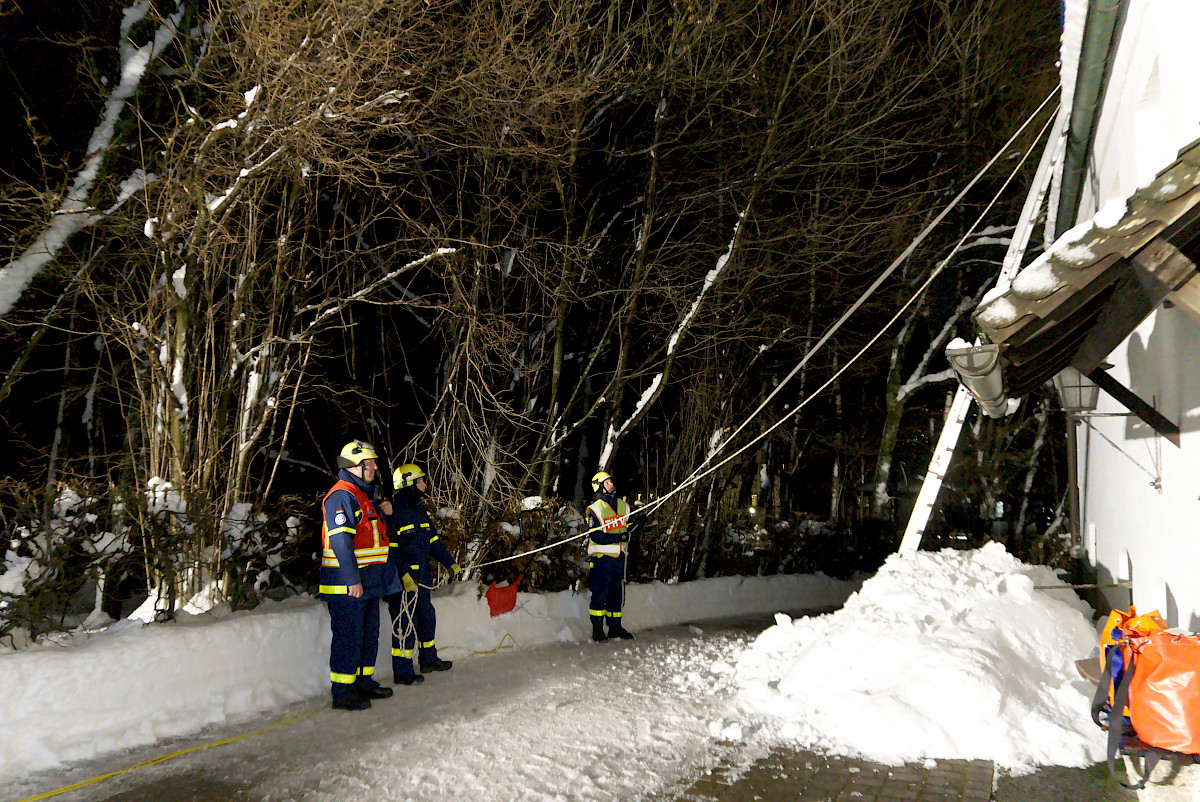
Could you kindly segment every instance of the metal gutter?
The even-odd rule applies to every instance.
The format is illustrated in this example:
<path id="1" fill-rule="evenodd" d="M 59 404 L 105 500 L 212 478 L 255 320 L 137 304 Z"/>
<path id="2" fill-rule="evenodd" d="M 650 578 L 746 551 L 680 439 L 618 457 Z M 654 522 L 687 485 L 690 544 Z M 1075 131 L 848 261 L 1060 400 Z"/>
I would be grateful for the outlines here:
<path id="1" fill-rule="evenodd" d="M 1128 9 L 1128 0 L 1090 0 L 1084 28 L 1062 173 L 1061 186 L 1056 221 L 1055 239 L 1076 224 L 1079 204 L 1095 140 L 1096 124 L 1112 69 L 1112 56 L 1116 51 Z"/>

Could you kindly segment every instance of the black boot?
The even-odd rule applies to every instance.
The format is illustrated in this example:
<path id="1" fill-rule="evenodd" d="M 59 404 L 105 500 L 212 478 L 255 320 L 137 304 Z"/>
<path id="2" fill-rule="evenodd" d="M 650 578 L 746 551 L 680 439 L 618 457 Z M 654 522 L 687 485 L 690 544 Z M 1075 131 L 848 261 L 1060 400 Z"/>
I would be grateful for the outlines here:
<path id="1" fill-rule="evenodd" d="M 608 641 L 608 638 L 604 631 L 603 619 L 598 617 L 592 617 L 592 639 L 594 642 L 603 643 Z"/>
<path id="2" fill-rule="evenodd" d="M 353 690 L 349 695 L 340 699 L 334 699 L 332 703 L 332 708 L 341 710 L 356 711 L 365 710 L 371 708 L 371 702 Z"/>
<path id="3" fill-rule="evenodd" d="M 356 690 L 360 697 L 367 700 L 391 698 L 394 692 L 392 689 L 381 686 L 378 682 L 373 679 L 362 679 L 356 685 Z"/>
<path id="4" fill-rule="evenodd" d="M 619 624 L 615 625 L 610 625 L 608 632 L 609 636 L 624 640 L 629 640 L 634 639 L 634 635 Z"/>
<path id="5" fill-rule="evenodd" d="M 412 674 L 414 675 L 405 677 L 403 676 L 394 678 L 394 684 L 409 686 L 420 684 L 424 681 L 424 677 L 420 674 Z"/>
<path id="6" fill-rule="evenodd" d="M 441 671 L 446 671 L 452 669 L 452 661 L 443 660 L 439 658 L 430 663 L 420 663 L 420 669 L 422 673 L 427 673 Z"/>

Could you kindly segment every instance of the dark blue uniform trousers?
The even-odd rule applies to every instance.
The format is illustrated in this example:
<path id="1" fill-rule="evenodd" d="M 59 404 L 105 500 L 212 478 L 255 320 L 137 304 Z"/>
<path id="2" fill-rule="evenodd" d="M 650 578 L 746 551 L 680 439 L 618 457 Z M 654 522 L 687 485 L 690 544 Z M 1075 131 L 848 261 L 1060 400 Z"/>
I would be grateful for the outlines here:
<path id="1" fill-rule="evenodd" d="M 378 647 L 380 615 L 378 598 L 357 598 L 347 595 L 325 596 L 329 608 L 332 636 L 330 656 L 331 692 L 334 700 L 342 700 L 352 696 L 355 682 L 374 673 Z"/>
<path id="2" fill-rule="evenodd" d="M 623 554 L 618 557 L 594 555 L 590 558 L 590 568 L 588 586 L 591 596 L 589 612 L 594 623 L 601 622 L 607 617 L 611 626 L 620 627 L 624 592 L 623 586 L 626 556 Z"/>

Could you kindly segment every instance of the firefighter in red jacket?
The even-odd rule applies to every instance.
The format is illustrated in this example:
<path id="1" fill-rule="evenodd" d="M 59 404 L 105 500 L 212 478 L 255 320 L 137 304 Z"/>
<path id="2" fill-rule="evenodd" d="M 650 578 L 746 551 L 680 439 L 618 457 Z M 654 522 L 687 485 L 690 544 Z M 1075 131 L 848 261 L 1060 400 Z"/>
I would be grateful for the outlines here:
<path id="1" fill-rule="evenodd" d="M 589 532 L 587 547 L 590 568 L 588 585 L 591 596 L 589 614 L 592 626 L 592 639 L 597 642 L 605 642 L 611 637 L 630 640 L 635 636 L 622 626 L 626 556 L 630 524 L 630 513 L 627 500 L 616 498 L 616 486 L 609 472 L 600 471 L 592 477 L 591 484 L 598 497 L 587 509 L 586 521 Z M 607 636 L 604 630 L 606 619 L 608 626 Z"/>
<path id="2" fill-rule="evenodd" d="M 373 501 L 378 455 L 370 444 L 357 439 L 345 445 L 338 456 L 338 479 L 323 501 L 322 554 L 319 578 L 319 593 L 329 607 L 332 636 L 330 658 L 331 691 L 333 708 L 357 711 L 369 708 L 372 700 L 393 696 L 392 689 L 380 686 L 373 677 L 378 647 L 381 597 L 400 591 L 403 586 L 395 568 L 388 560 L 389 544 L 385 519 Z"/>

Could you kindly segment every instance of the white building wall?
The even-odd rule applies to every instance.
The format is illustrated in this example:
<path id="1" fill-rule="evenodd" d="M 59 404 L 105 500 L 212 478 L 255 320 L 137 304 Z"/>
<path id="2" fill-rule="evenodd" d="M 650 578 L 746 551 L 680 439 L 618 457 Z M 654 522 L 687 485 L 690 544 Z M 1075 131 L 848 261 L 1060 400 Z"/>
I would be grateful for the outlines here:
<path id="1" fill-rule="evenodd" d="M 1158 311 L 1110 356 L 1111 375 L 1182 427 L 1181 448 L 1176 448 L 1102 392 L 1096 416 L 1084 417 L 1078 429 L 1083 541 L 1090 560 L 1097 566 L 1101 582 L 1133 581 L 1132 592 L 1108 588 L 1106 595 L 1114 605 L 1125 606 L 1131 599 L 1143 611 L 1158 608 L 1172 624 L 1200 631 L 1200 445 L 1200 371 L 1189 368 L 1200 365 L 1200 328 L 1183 312 L 1175 309 Z"/>
<path id="2" fill-rule="evenodd" d="M 1093 167 L 1082 190 L 1079 218 L 1081 222 L 1109 201 L 1124 199 L 1151 180 L 1157 172 L 1174 161 L 1180 148 L 1200 138 L 1200 49 L 1195 42 L 1200 26 L 1200 3 L 1195 0 L 1131 0 L 1099 118 L 1093 152 Z"/>
<path id="3" fill-rule="evenodd" d="M 1200 323 L 1178 309 L 1159 309 L 1108 357 L 1112 375 L 1182 428 L 1181 448 L 1175 447 L 1133 416 L 1120 416 L 1126 410 L 1102 392 L 1097 416 L 1086 417 L 1078 428 L 1082 544 L 1102 583 L 1132 580 L 1132 591 L 1107 588 L 1105 596 L 1117 607 L 1133 602 L 1143 612 L 1158 608 L 1172 624 L 1200 632 Z M 1200 50 L 1194 36 L 1200 29 L 1200 0 L 1131 0 L 1098 124 L 1092 166 L 1081 197 L 1080 222 L 1108 202 L 1126 198 L 1175 159 L 1180 148 L 1200 138 Z"/>

